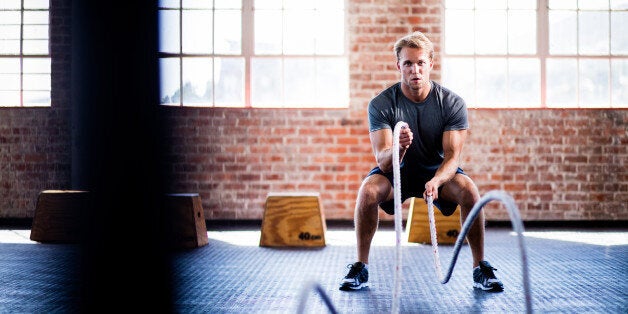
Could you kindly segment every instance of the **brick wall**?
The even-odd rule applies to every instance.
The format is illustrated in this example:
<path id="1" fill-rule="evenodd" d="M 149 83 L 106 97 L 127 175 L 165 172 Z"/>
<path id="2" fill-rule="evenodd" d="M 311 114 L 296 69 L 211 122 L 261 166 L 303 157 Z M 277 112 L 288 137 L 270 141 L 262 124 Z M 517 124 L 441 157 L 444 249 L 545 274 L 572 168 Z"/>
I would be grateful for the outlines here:
<path id="1" fill-rule="evenodd" d="M 36 199 L 40 190 L 51 189 L 70 188 L 71 158 L 71 118 L 70 105 L 71 91 L 70 87 L 71 37 L 70 0 L 51 0 L 50 17 L 50 52 L 52 59 L 51 78 L 52 76 L 51 108 L 16 108 L 0 107 L 0 218 L 33 218 Z"/>
<path id="2" fill-rule="evenodd" d="M 415 30 L 426 32 L 435 43 L 437 54 L 441 46 L 441 3 L 434 0 L 349 0 L 347 18 L 351 100 L 349 109 L 304 110 L 286 109 L 164 108 L 169 145 L 167 170 L 171 192 L 197 192 L 201 194 L 206 219 L 261 219 L 267 192 L 320 191 L 326 218 L 351 220 L 357 191 L 362 178 L 374 165 L 366 120 L 366 106 L 371 97 L 398 80 L 391 46 L 397 38 Z M 513 195 L 525 220 L 628 220 L 628 178 L 626 168 L 628 157 L 628 110 L 570 110 L 554 109 L 518 110 L 470 109 L 471 130 L 463 153 L 463 167 L 476 181 L 482 194 L 492 189 L 502 189 Z M 0 217 L 32 217 L 37 193 L 44 188 L 62 188 L 70 186 L 69 76 L 70 69 L 68 0 L 53 0 L 51 14 L 53 66 L 53 108 L 35 109 L 0 108 Z M 490 203 L 486 209 L 488 220 L 508 220 L 503 205 Z M 440 80 L 438 54 L 432 79 Z"/>

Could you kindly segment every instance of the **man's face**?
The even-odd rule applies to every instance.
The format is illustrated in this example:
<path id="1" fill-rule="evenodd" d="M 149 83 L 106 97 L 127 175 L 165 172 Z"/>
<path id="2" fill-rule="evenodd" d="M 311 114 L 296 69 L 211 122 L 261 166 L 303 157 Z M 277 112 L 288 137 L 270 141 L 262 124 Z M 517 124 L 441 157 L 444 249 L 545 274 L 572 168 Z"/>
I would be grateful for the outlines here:
<path id="1" fill-rule="evenodd" d="M 430 74 L 433 64 L 429 57 L 428 52 L 420 48 L 413 48 L 405 47 L 400 50 L 397 66 L 401 74 L 401 83 L 413 91 L 418 91 L 425 87 L 429 87 Z"/>

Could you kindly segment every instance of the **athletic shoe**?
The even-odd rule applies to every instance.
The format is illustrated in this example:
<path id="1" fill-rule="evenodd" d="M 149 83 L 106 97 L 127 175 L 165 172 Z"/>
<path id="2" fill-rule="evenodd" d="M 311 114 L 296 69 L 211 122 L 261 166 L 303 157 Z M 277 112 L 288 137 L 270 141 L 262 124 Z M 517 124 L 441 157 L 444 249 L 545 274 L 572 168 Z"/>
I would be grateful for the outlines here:
<path id="1" fill-rule="evenodd" d="M 345 276 L 340 285 L 340 290 L 349 291 L 354 290 L 358 290 L 364 287 L 368 287 L 368 270 L 365 264 L 361 262 L 357 262 L 353 264 L 348 264 L 347 267 L 349 270 L 348 274 Z"/>
<path id="2" fill-rule="evenodd" d="M 481 289 L 485 291 L 503 291 L 503 286 L 502 282 L 497 279 L 493 271 L 498 269 L 493 268 L 488 261 L 481 261 L 479 266 L 473 269 L 474 288 Z"/>

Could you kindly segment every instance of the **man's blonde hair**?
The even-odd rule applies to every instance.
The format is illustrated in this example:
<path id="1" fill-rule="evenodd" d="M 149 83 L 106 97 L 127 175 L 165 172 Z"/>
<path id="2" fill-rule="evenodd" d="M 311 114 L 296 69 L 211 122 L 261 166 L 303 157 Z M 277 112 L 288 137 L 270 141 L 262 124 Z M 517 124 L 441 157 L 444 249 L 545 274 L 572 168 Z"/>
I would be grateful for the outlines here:
<path id="1" fill-rule="evenodd" d="M 400 53 L 403 47 L 418 48 L 426 50 L 429 56 L 430 60 L 433 60 L 434 48 L 432 42 L 428 39 L 426 35 L 419 31 L 416 31 L 411 34 L 405 36 L 401 38 L 396 42 L 394 46 L 394 51 L 398 61 Z"/>

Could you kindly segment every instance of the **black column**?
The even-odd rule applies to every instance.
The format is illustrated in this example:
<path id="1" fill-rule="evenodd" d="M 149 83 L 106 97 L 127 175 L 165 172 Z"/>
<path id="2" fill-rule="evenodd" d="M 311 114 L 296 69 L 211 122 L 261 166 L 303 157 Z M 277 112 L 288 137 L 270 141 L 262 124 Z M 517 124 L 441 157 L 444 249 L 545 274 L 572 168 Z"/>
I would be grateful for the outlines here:
<path id="1" fill-rule="evenodd" d="M 164 213 L 159 200 L 163 195 L 163 183 L 161 171 L 161 129 L 159 125 L 159 92 L 157 46 L 158 33 L 156 1 L 86 1 L 74 0 L 72 4 L 72 72 L 73 144 L 73 189 L 88 189 L 92 194 L 93 205 L 85 217 L 81 257 L 81 312 L 115 312 L 120 311 L 171 312 L 171 272 L 169 250 L 165 244 Z"/>

